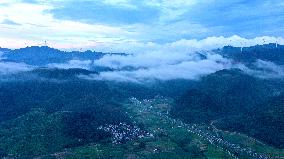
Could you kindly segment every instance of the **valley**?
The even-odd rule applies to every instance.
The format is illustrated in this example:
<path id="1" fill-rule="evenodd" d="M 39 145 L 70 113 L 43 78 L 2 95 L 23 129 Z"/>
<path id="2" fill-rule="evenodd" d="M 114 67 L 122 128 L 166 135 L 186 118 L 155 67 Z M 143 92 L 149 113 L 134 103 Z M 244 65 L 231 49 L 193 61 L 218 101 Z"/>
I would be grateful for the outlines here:
<path id="1" fill-rule="evenodd" d="M 145 79 L 138 77 L 124 79 L 133 73 L 147 70 L 147 68 L 125 67 L 121 68 L 103 67 L 95 65 L 100 59 L 109 58 L 113 55 L 95 52 L 65 52 L 46 47 L 31 47 L 15 50 L 5 50 L 4 60 L 0 61 L 5 67 L 0 74 L 0 158 L 7 159 L 83 159 L 87 158 L 96 159 L 122 158 L 131 159 L 156 158 L 167 159 L 203 158 L 216 159 L 221 158 L 258 159 L 283 158 L 284 133 L 283 129 L 284 121 L 284 82 L 281 71 L 281 59 L 273 63 L 263 60 L 279 58 L 284 46 L 275 47 L 271 44 L 267 45 L 243 48 L 244 51 L 258 51 L 251 59 L 245 60 L 239 48 L 229 47 L 213 51 L 218 53 L 217 58 L 228 56 L 237 63 L 239 57 L 247 69 L 237 68 L 224 69 L 191 79 L 175 77 L 163 81 L 161 71 L 155 71 L 157 76 Z M 212 54 L 208 53 L 196 53 L 195 59 L 205 62 L 211 58 Z M 26 57 L 33 57 L 37 51 L 44 56 L 36 56 L 29 66 L 22 63 L 30 61 Z M 276 53 L 275 57 L 266 56 L 262 50 L 272 50 Z M 113 56 L 123 58 L 133 58 L 133 55 L 115 54 Z M 50 56 L 57 57 L 49 62 Z M 229 54 L 228 50 L 237 54 L 235 55 Z M 216 60 L 217 63 L 226 64 L 221 61 Z M 103 76 L 113 79 L 103 79 Z M 94 61 L 87 60 L 94 57 Z M 60 58 L 62 53 L 65 58 Z M 17 62 L 17 68 L 13 68 Z M 22 70 L 22 66 L 27 67 Z"/>
<path id="2" fill-rule="evenodd" d="M 111 143 L 107 144 L 96 144 L 94 143 L 87 146 L 79 147 L 67 150 L 65 152 L 55 153 L 62 158 L 174 158 L 204 158 L 254 158 L 259 159 L 282 158 L 284 154 L 284 151 L 279 149 L 273 148 L 245 135 L 238 133 L 219 130 L 213 125 L 195 124 L 187 124 L 177 119 L 170 117 L 169 112 L 173 100 L 159 96 L 158 96 L 153 99 L 147 99 L 139 100 L 133 97 L 127 101 L 122 105 L 127 109 L 127 113 L 133 121 L 134 126 L 128 126 L 124 122 L 117 125 L 109 125 L 103 129 L 103 125 L 99 128 L 109 132 L 111 128 L 115 133 L 112 134 Z M 140 130 L 139 126 L 143 127 L 144 131 Z M 57 156 L 53 154 L 48 157 Z"/>

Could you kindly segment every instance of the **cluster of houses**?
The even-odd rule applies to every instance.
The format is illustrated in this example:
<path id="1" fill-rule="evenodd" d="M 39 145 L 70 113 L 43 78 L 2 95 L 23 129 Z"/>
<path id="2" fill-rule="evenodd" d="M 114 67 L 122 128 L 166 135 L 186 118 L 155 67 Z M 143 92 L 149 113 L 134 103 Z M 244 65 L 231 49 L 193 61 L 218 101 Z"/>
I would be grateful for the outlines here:
<path id="1" fill-rule="evenodd" d="M 195 134 L 209 142 L 214 145 L 226 151 L 227 151 L 227 153 L 235 157 L 235 154 L 244 154 L 253 158 L 262 159 L 269 159 L 265 155 L 255 152 L 249 148 L 247 148 L 240 146 L 241 145 L 231 143 L 222 138 L 222 136 L 220 135 L 216 135 L 216 131 L 215 134 L 209 129 L 204 130 L 199 128 L 195 124 L 190 126 L 186 124 L 186 127 L 188 131 Z"/>
<path id="2" fill-rule="evenodd" d="M 126 123 L 119 123 L 118 125 L 114 125 L 110 124 L 110 125 L 101 126 L 97 129 L 107 132 L 108 132 L 112 134 L 112 143 L 115 144 L 126 143 L 124 142 L 130 141 L 141 138 L 149 138 L 154 137 L 154 135 L 150 133 L 143 130 L 137 126 L 133 125 L 130 125 Z"/>

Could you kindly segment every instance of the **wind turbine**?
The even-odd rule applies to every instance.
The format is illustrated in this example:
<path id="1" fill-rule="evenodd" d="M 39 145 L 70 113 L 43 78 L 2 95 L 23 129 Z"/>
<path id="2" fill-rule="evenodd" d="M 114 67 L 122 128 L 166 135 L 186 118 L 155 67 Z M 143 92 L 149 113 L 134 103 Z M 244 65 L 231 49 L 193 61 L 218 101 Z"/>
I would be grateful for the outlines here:
<path id="1" fill-rule="evenodd" d="M 245 40 L 243 43 L 243 47 L 246 47 L 247 46 Z"/>
<path id="2" fill-rule="evenodd" d="M 232 40 L 230 38 L 228 45 L 228 46 L 232 46 Z"/>
<path id="3" fill-rule="evenodd" d="M 278 46 L 279 40 L 278 42 L 279 39 L 277 37 L 276 42 L 276 49 Z"/>
<path id="4" fill-rule="evenodd" d="M 264 38 L 263 37 L 263 46 L 266 42 Z"/>

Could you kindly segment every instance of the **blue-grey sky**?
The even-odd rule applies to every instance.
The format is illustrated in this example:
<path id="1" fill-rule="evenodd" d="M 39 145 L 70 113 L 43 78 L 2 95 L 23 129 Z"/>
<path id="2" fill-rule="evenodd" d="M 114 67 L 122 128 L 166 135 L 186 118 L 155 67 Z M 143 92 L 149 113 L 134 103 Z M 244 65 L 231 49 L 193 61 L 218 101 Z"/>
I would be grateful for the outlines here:
<path id="1" fill-rule="evenodd" d="M 190 40 L 194 39 L 201 40 L 210 37 L 231 37 L 235 35 L 248 39 L 266 36 L 279 38 L 284 36 L 284 0 L 182 0 L 0 0 L 0 47 L 20 47 L 26 45 L 41 45 L 46 40 L 50 45 L 61 48 L 92 48 L 112 46 L 116 44 L 139 43 L 147 44 L 152 43 L 158 44 L 173 43 L 182 40 Z"/>

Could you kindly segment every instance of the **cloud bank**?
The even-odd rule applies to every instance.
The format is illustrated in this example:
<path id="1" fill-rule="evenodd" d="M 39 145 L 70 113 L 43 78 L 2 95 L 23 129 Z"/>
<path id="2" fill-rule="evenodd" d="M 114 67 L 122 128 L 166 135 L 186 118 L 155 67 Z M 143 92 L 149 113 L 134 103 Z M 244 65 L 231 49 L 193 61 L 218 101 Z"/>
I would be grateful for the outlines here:
<path id="1" fill-rule="evenodd" d="M 102 43 L 94 49 L 98 51 L 107 52 L 122 52 L 134 54 L 138 54 L 142 53 L 143 54 L 153 52 L 169 52 L 169 51 L 173 53 L 180 52 L 183 54 L 187 52 L 191 52 L 205 50 L 209 51 L 214 49 L 221 48 L 228 45 L 236 47 L 247 47 L 251 46 L 267 44 L 272 43 L 276 43 L 284 45 L 284 38 L 282 37 L 267 36 L 263 36 L 252 38 L 244 38 L 237 35 L 234 35 L 229 37 L 225 37 L 221 36 L 217 37 L 214 36 L 199 40 L 197 39 L 183 39 L 172 42 L 162 44 L 153 42 L 147 42 L 145 43 L 133 41 L 122 41 L 115 43 L 108 43 L 106 44 Z M 93 48 L 88 48 L 91 49 Z"/>
<path id="2" fill-rule="evenodd" d="M 25 64 L 23 63 L 6 62 L 1 62 L 0 60 L 0 74 L 12 74 L 21 72 L 25 71 L 29 71 L 33 69 L 33 67 Z"/>
<path id="3" fill-rule="evenodd" d="M 276 65 L 275 63 L 267 61 L 259 60 L 258 60 L 253 64 L 253 68 L 241 67 L 243 71 L 251 75 L 261 78 L 267 79 L 271 79 L 284 78 L 284 66 L 280 65 Z"/>
<path id="4" fill-rule="evenodd" d="M 101 71 L 99 75 L 79 76 L 82 78 L 90 80 L 105 80 L 131 82 L 140 82 L 158 80 L 169 80 L 178 79 L 197 80 L 201 77 L 223 69 L 238 68 L 243 70 L 249 74 L 262 78 L 267 77 L 274 78 L 283 77 L 283 67 L 270 62 L 260 60 L 253 64 L 253 69 L 241 64 L 237 64 L 230 59 L 225 58 L 213 51 L 212 50 L 229 45 L 239 47 L 244 47 L 272 43 L 284 44 L 284 39 L 280 37 L 272 37 L 266 36 L 247 39 L 236 35 L 231 37 L 209 37 L 205 39 L 199 40 L 194 39 L 188 40 L 185 39 L 170 43 L 160 44 L 151 42 L 147 43 L 130 42 L 101 46 L 99 51 L 106 52 L 124 52 L 130 54 L 127 56 L 122 56 L 115 54 L 108 54 L 97 60 L 91 59 L 82 61 L 77 59 L 70 60 L 64 63 L 51 63 L 46 66 L 49 68 L 56 68 L 63 69 L 78 68 L 90 70 L 97 68 L 108 68 L 113 71 Z M 21 66 L 23 71 L 32 68 L 23 64 L 15 64 L 15 71 L 19 70 Z M 12 71 L 12 67 L 8 67 L 14 63 L 2 63 L 4 69 Z"/>
<path id="5" fill-rule="evenodd" d="M 159 60 L 165 60 L 159 64 L 158 60 L 155 64 L 151 60 L 148 64 L 146 59 L 140 59 L 141 63 L 135 61 L 134 65 L 127 65 L 135 67 L 135 70 L 129 71 L 121 70 L 123 71 L 102 72 L 98 75 L 86 76 L 82 78 L 97 80 L 111 80 L 125 82 L 125 81 L 136 82 L 141 82 L 157 80 L 166 80 L 181 79 L 196 80 L 200 77 L 208 74 L 213 73 L 219 70 L 232 67 L 230 60 L 221 57 L 220 55 L 212 54 L 208 52 L 205 56 L 207 58 L 201 59 L 203 58 L 198 58 L 196 54 L 189 55 L 189 57 L 183 60 L 179 59 L 178 60 L 172 59 L 168 59 L 164 58 Z M 132 58 L 130 61 L 134 61 Z M 138 64 L 140 67 L 136 67 Z"/>
<path id="6" fill-rule="evenodd" d="M 6 74 L 17 73 L 25 71 L 29 71 L 33 69 L 33 67 L 28 65 L 24 63 L 7 62 L 4 62 L 3 59 L 5 59 L 3 56 L 4 53 L 0 51 L 0 74 Z"/>
<path id="7" fill-rule="evenodd" d="M 220 48 L 229 45 L 239 47 L 247 47 L 262 44 L 274 43 L 283 44 L 284 40 L 283 38 L 271 37 L 266 36 L 264 37 L 257 37 L 252 39 L 248 39 L 237 36 L 227 37 L 211 37 L 201 40 L 182 40 L 171 43 L 164 44 L 148 43 L 144 44 L 138 43 L 128 44 L 128 50 L 123 51 L 134 52 L 128 56 L 107 55 L 98 60 L 94 61 L 94 66 L 107 67 L 117 70 L 110 72 L 102 72 L 98 75 L 86 76 L 82 78 L 97 80 L 108 80 L 125 81 L 140 82 L 150 80 L 162 80 L 183 79 L 194 80 L 198 79 L 202 76 L 210 74 L 223 69 L 238 68 L 243 70 L 249 74 L 259 77 L 269 77 L 271 78 L 282 77 L 283 71 L 282 67 L 265 61 L 258 61 L 254 64 L 254 68 L 252 69 L 242 64 L 237 64 L 230 60 L 232 59 L 227 59 L 216 53 L 209 50 Z M 117 52 L 123 47 L 116 45 Z"/>
<path id="8" fill-rule="evenodd" d="M 52 63 L 47 65 L 47 67 L 52 68 L 67 69 L 75 68 L 79 68 L 88 70 L 91 69 L 92 65 L 92 61 L 91 60 L 87 60 L 81 61 L 82 60 L 77 60 L 73 59 L 75 60 L 71 60 L 66 63 Z"/>

